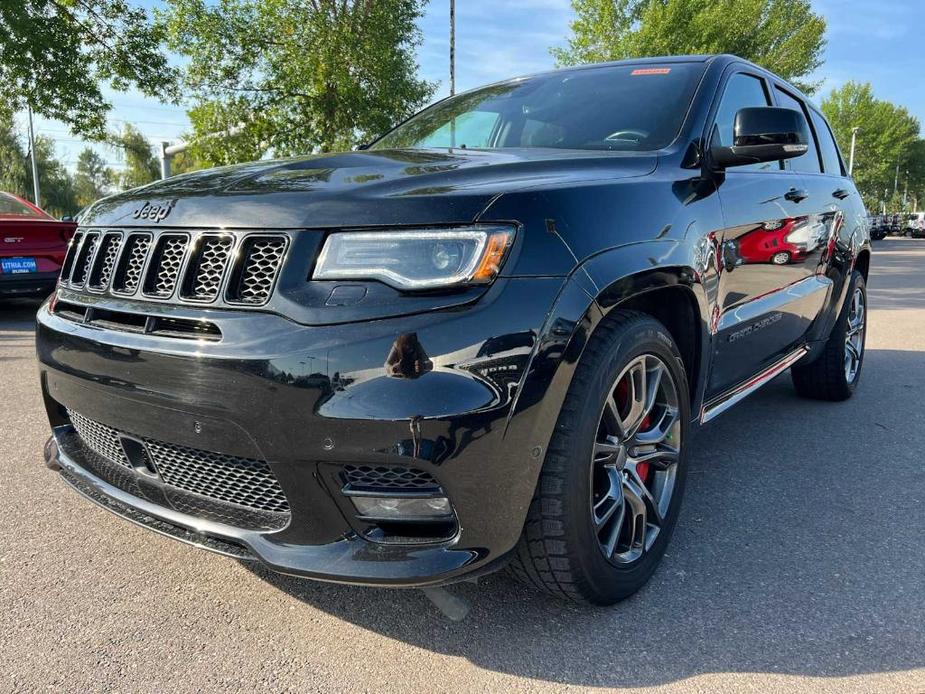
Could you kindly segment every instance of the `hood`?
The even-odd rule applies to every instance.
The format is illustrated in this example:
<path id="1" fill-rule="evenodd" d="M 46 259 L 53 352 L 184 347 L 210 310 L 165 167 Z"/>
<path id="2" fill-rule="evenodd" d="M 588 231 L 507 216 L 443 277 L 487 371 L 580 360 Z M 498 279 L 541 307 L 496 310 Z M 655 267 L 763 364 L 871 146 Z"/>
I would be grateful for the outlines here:
<path id="1" fill-rule="evenodd" d="M 654 155 L 528 148 L 495 150 L 399 150 L 363 151 L 260 162 L 213 169 L 170 178 L 99 201 L 81 216 L 82 226 L 178 226 L 297 229 L 410 224 L 465 223 L 474 221 L 498 195 L 517 190 L 574 185 L 589 181 L 641 176 L 653 171 L 658 160 Z"/>

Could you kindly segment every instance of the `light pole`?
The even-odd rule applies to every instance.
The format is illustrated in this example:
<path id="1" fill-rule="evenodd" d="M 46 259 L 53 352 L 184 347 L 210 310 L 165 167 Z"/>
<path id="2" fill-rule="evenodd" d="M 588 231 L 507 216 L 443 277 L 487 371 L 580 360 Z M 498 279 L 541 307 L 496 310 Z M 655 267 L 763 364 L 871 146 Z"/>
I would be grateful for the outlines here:
<path id="1" fill-rule="evenodd" d="M 37 207 L 41 207 L 40 198 L 40 188 L 37 163 L 33 125 L 33 119 L 31 105 L 28 108 L 29 134 L 29 144 L 31 155 L 31 163 L 33 183 L 34 203 Z"/>
<path id="2" fill-rule="evenodd" d="M 852 128 L 852 134 L 850 150 L 849 167 L 849 176 L 853 175 L 853 170 L 855 154 L 857 132 L 860 130 L 860 127 L 856 126 Z"/>
<path id="3" fill-rule="evenodd" d="M 450 96 L 455 95 L 455 0 L 450 0 L 449 12 L 450 22 L 449 53 L 450 90 Z"/>

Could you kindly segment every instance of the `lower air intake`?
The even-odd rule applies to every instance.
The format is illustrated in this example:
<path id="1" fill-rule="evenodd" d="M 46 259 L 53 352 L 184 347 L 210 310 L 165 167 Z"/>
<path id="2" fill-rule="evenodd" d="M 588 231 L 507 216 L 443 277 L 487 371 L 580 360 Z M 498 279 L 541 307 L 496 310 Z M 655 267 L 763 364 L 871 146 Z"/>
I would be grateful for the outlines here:
<path id="1" fill-rule="evenodd" d="M 264 512 L 289 514 L 289 504 L 275 476 L 266 461 L 239 457 L 177 445 L 149 438 L 132 437 L 143 441 L 161 481 L 166 485 L 214 500 Z M 83 442 L 90 450 L 112 462 L 127 468 L 134 469 L 121 444 L 121 437 L 129 434 L 90 419 L 72 410 L 67 410 L 72 424 Z"/>

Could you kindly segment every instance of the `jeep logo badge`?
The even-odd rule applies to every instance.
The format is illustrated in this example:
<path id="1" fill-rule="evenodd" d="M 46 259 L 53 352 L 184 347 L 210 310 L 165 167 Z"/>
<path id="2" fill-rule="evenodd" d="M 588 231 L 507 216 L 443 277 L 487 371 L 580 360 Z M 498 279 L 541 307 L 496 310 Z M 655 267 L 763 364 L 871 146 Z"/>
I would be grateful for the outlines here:
<path id="1" fill-rule="evenodd" d="M 173 209 L 174 201 L 160 205 L 153 205 L 146 202 L 142 207 L 135 210 L 132 215 L 134 219 L 147 219 L 158 223 L 167 217 Z"/>

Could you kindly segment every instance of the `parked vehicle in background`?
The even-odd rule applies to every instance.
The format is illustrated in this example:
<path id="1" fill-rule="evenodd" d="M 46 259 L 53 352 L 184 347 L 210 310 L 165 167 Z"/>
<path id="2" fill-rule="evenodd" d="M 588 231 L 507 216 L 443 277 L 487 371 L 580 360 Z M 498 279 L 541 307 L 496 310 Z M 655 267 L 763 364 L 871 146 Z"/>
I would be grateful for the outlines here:
<path id="1" fill-rule="evenodd" d="M 909 215 L 908 218 L 907 225 L 908 235 L 914 238 L 925 238 L 925 212 L 917 212 Z"/>
<path id="2" fill-rule="evenodd" d="M 871 240 L 881 240 L 886 237 L 888 230 L 888 226 L 883 215 L 870 215 L 868 219 Z"/>
<path id="3" fill-rule="evenodd" d="M 905 220 L 903 219 L 901 214 L 894 214 L 888 215 L 888 222 L 889 234 L 898 236 L 903 234 L 905 229 Z"/>
<path id="4" fill-rule="evenodd" d="M 0 297 L 38 295 L 48 294 L 54 290 L 67 248 L 68 243 L 76 228 L 76 222 L 56 220 L 38 207 L 10 193 L 0 192 Z"/>
<path id="5" fill-rule="evenodd" d="M 435 103 L 361 151 L 253 163 L 176 177 L 100 201 L 83 215 L 55 295 L 39 309 L 36 341 L 42 391 L 52 434 L 45 448 L 45 463 L 78 491 L 109 510 L 162 534 L 288 573 L 327 581 L 408 587 L 447 584 L 508 565 L 518 578 L 557 597 L 608 605 L 637 591 L 656 570 L 678 518 L 691 433 L 788 369 L 798 394 L 822 400 L 845 400 L 855 391 L 863 361 L 870 248 L 865 209 L 823 115 L 793 85 L 735 56 L 690 56 L 581 66 L 495 84 Z"/>

